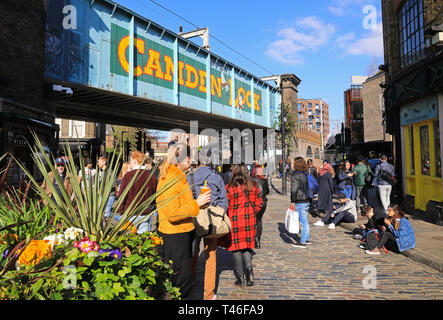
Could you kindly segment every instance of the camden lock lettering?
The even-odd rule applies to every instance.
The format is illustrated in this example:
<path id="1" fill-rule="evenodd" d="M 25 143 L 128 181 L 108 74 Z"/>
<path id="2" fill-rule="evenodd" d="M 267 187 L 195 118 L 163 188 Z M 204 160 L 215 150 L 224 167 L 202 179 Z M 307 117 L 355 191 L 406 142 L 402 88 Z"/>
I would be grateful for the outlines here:
<path id="1" fill-rule="evenodd" d="M 138 36 L 134 38 L 134 77 L 139 80 L 173 90 L 174 69 L 173 50 L 156 42 Z M 261 100 L 261 91 L 255 88 L 251 93 L 251 85 L 243 82 L 235 78 L 233 87 L 232 80 L 229 73 L 211 67 L 211 91 L 212 101 L 228 106 L 232 106 L 232 90 L 235 88 L 236 93 L 234 106 L 246 112 L 251 112 L 252 104 L 254 108 L 255 115 L 262 115 Z M 206 65 L 200 62 L 182 54 L 179 59 L 178 64 L 178 81 L 179 87 L 186 88 L 182 92 L 206 99 L 207 85 L 207 78 Z M 127 30 L 112 23 L 112 29 L 111 62 L 111 73 L 128 76 L 130 68 L 128 58 L 130 37 Z"/>

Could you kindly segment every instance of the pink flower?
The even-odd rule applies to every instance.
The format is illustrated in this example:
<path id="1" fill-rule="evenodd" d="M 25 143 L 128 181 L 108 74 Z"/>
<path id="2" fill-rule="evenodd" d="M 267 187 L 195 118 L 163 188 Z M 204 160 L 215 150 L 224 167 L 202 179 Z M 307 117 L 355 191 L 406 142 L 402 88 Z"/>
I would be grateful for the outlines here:
<path id="1" fill-rule="evenodd" d="M 91 241 L 88 237 L 83 238 L 80 242 L 74 241 L 73 245 L 80 250 L 85 253 L 87 253 L 91 251 L 95 251 L 98 252 L 100 248 L 98 244 L 94 241 Z"/>
<path id="2" fill-rule="evenodd" d="M 77 247 L 83 252 L 87 253 L 92 250 L 94 249 L 94 242 L 93 242 L 88 239 L 89 240 L 83 240 L 79 242 Z"/>

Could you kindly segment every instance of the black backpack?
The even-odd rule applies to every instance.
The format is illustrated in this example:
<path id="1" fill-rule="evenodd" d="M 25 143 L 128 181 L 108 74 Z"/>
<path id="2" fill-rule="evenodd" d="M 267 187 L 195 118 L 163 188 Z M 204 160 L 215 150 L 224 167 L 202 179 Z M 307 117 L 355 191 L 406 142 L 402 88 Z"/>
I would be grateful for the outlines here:
<path id="1" fill-rule="evenodd" d="M 380 169 L 379 173 L 379 177 L 383 180 L 390 184 L 390 185 L 395 186 L 397 184 L 397 180 L 387 171 L 383 169 Z"/>
<path id="2" fill-rule="evenodd" d="M 368 232 L 366 238 L 366 246 L 368 250 L 373 250 L 378 245 L 379 239 L 377 231 L 373 230 L 372 230 Z"/>

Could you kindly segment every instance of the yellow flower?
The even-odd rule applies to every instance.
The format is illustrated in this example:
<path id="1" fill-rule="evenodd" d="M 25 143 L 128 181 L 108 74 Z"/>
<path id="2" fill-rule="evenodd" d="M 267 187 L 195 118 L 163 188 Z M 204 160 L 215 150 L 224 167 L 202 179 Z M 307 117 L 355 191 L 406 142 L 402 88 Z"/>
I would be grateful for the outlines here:
<path id="1" fill-rule="evenodd" d="M 47 240 L 32 240 L 25 248 L 24 250 L 19 250 L 17 254 L 20 254 L 18 262 L 21 264 L 29 265 L 30 264 L 36 264 L 40 262 L 42 258 L 48 258 L 52 257 L 51 248 L 51 242 Z"/>
<path id="2" fill-rule="evenodd" d="M 163 245 L 163 239 L 160 237 L 154 236 L 150 239 L 152 239 L 153 243 L 156 247 L 158 245 Z"/>
<path id="3" fill-rule="evenodd" d="M 129 231 L 130 234 L 133 235 L 137 233 L 137 229 L 131 222 L 127 222 L 122 228 L 122 230 L 127 231 Z"/>

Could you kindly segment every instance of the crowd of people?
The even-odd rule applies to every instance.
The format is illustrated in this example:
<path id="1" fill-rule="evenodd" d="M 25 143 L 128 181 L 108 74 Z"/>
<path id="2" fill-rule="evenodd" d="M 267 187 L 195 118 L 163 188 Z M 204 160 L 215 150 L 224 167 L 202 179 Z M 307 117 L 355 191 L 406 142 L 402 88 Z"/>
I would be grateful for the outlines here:
<path id="1" fill-rule="evenodd" d="M 254 286 L 252 258 L 256 249 L 261 249 L 262 219 L 266 209 L 269 191 L 268 180 L 261 165 L 233 165 L 223 172 L 213 169 L 209 163 L 211 156 L 209 151 L 205 160 L 200 158 L 196 163 L 191 162 L 189 144 L 171 143 L 166 157 L 157 170 L 153 172 L 153 159 L 138 151 L 131 152 L 129 160 L 123 164 L 108 201 L 104 215 L 119 220 L 122 214 L 129 208 L 142 203 L 156 193 L 155 206 L 148 207 L 133 223 L 138 233 L 156 231 L 163 241 L 158 250 L 165 262 L 172 260 L 172 285 L 179 287 L 183 298 L 189 299 L 195 282 L 196 268 L 202 240 L 205 261 L 204 290 L 204 300 L 216 300 L 215 286 L 216 282 L 216 253 L 218 247 L 223 247 L 232 252 L 235 286 Z M 380 155 L 379 160 L 372 157 L 370 162 L 360 157 L 355 164 L 345 160 L 334 168 L 326 159 L 321 168 L 317 168 L 311 159 L 305 160 L 298 156 L 289 164 L 291 187 L 290 200 L 299 216 L 301 235 L 294 246 L 304 248 L 311 243 L 308 214 L 316 211 L 325 217 L 313 225 L 333 229 L 341 222 L 356 222 L 359 214 L 368 216 L 368 223 L 360 226 L 355 232 L 357 238 L 364 242 L 367 254 L 379 254 L 386 246 L 394 245 L 400 252 L 415 247 L 414 231 L 399 206 L 390 204 L 390 195 L 395 174 L 394 167 L 388 163 L 386 155 Z M 199 237 L 195 231 L 195 218 L 210 207 L 217 208 L 228 215 L 231 223 L 231 232 L 222 237 Z M 72 183 L 78 182 L 83 188 L 97 180 L 94 176 L 99 175 L 99 182 L 107 168 L 107 158 L 101 157 L 98 162 L 98 168 L 94 169 L 90 163 L 86 163 L 83 172 L 74 180 L 66 174 L 64 158 L 56 158 L 56 168 L 69 195 L 72 195 Z M 113 203 L 124 195 L 118 212 L 114 212 Z M 62 194 L 51 171 L 48 178 L 54 182 L 56 191 Z M 46 181 L 42 184 L 50 197 L 52 190 Z M 334 195 L 340 203 L 334 204 Z"/>
<path id="2" fill-rule="evenodd" d="M 300 240 L 292 246 L 304 248 L 310 243 L 309 224 L 307 218 L 308 211 L 320 213 L 324 217 L 312 225 L 322 227 L 328 224 L 328 229 L 334 229 L 340 222 L 351 223 L 357 222 L 358 214 L 368 217 L 368 223 L 361 225 L 354 230 L 357 239 L 362 241 L 360 245 L 369 254 L 379 254 L 388 247 L 393 251 L 402 252 L 415 247 L 415 237 L 413 228 L 398 204 L 390 204 L 392 186 L 396 184 L 395 177 L 395 169 L 385 154 L 381 154 L 378 159 L 372 155 L 370 161 L 361 157 L 354 164 L 347 160 L 340 163 L 334 169 L 327 159 L 321 168 L 316 168 L 311 158 L 306 161 L 301 157 L 295 158 L 292 166 L 293 172 L 291 176 L 291 201 L 295 206 L 296 211 L 299 215 L 300 226 L 302 230 Z M 317 205 L 314 209 L 312 197 L 307 191 L 310 187 L 307 176 L 311 175 L 318 182 L 317 199 Z M 334 196 L 338 199 L 338 203 L 334 204 Z"/>
<path id="3" fill-rule="evenodd" d="M 252 262 L 253 250 L 261 247 L 262 219 L 266 209 L 267 200 L 266 196 L 269 192 L 268 182 L 263 173 L 263 167 L 256 164 L 249 167 L 245 165 L 232 165 L 225 173 L 213 169 L 209 164 L 199 160 L 195 163 L 191 163 L 189 144 L 171 143 L 166 157 L 156 171 L 152 173 L 153 167 L 153 160 L 141 152 L 132 150 L 128 162 L 123 163 L 107 204 L 104 217 L 119 220 L 125 211 L 144 202 L 156 193 L 155 205 L 148 208 L 136 220 L 131 220 L 138 234 L 155 231 L 163 239 L 163 243 L 158 247 L 158 251 L 165 262 L 172 260 L 172 268 L 174 272 L 171 279 L 173 285 L 179 287 L 183 299 L 189 299 L 195 282 L 196 269 L 202 238 L 195 233 L 195 217 L 210 206 L 219 208 L 229 216 L 232 231 L 223 237 L 203 237 L 203 250 L 205 258 L 204 300 L 216 300 L 215 288 L 216 280 L 216 250 L 221 246 L 232 252 L 235 279 L 235 286 L 254 286 L 254 276 Z M 66 160 L 60 157 L 56 159 L 55 167 L 69 195 L 72 195 L 72 183 L 77 182 L 83 189 L 97 182 L 96 174 L 101 179 L 107 167 L 107 159 L 103 157 L 99 158 L 96 170 L 90 162 L 86 162 L 84 170 L 79 170 L 79 176 L 74 181 L 66 172 Z M 123 196 L 118 212 L 114 212 L 114 203 Z M 53 192 L 45 180 L 43 186 L 51 198 Z M 54 174 L 50 171 L 49 178 L 55 184 Z M 203 187 L 209 188 L 209 192 L 201 193 Z M 56 189 L 61 196 L 60 188 L 56 185 Z"/>

